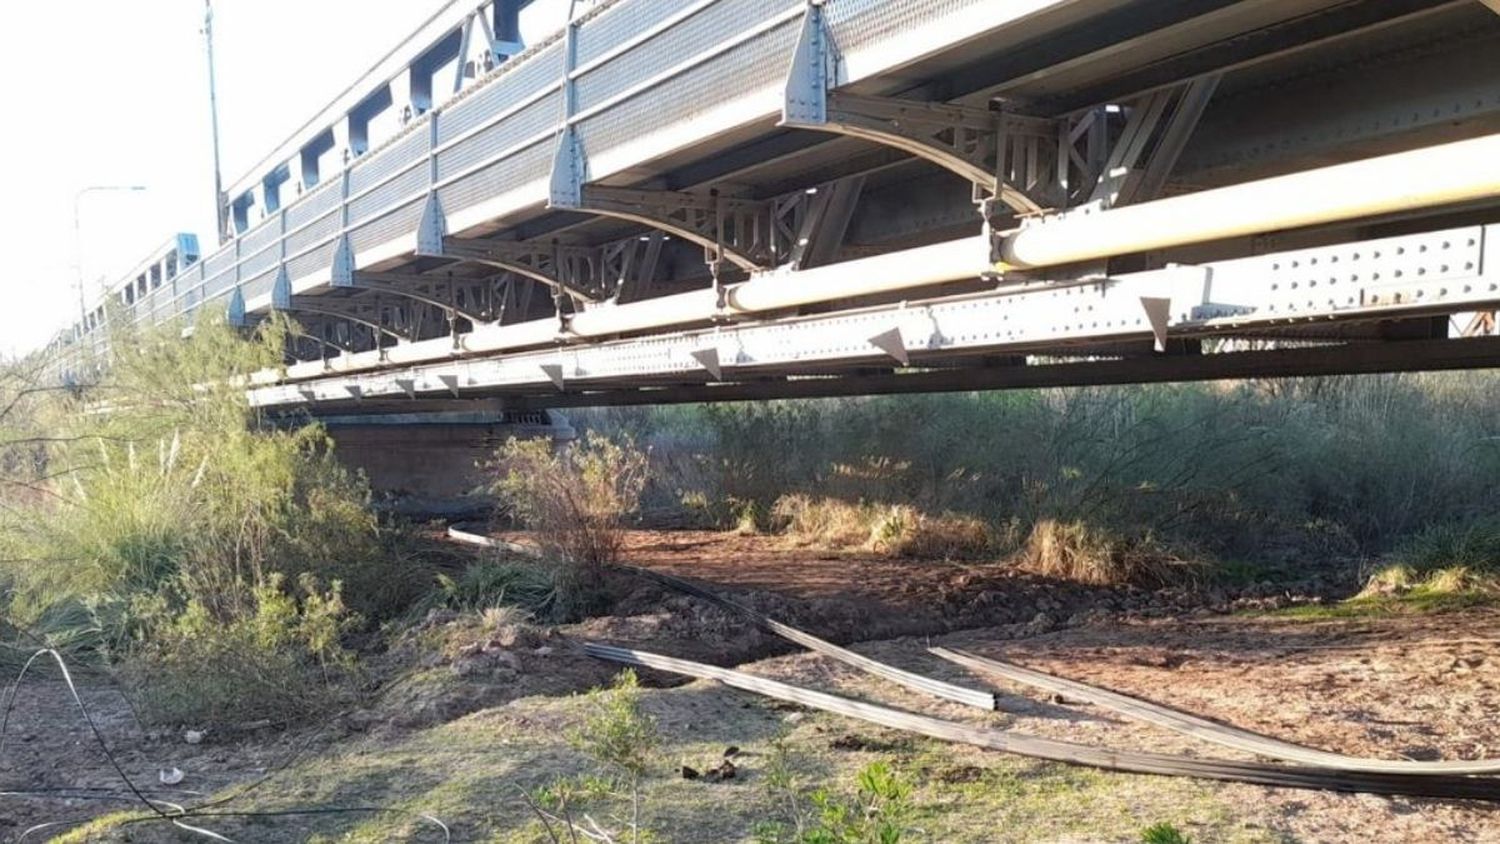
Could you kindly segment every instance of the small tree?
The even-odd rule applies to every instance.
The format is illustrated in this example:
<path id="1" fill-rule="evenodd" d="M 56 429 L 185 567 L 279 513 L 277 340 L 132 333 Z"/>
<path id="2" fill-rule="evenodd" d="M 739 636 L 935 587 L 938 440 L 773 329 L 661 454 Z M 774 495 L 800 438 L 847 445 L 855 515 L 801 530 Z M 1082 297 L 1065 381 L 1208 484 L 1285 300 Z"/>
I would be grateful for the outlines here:
<path id="1" fill-rule="evenodd" d="M 561 564 L 554 577 L 560 615 L 577 615 L 593 602 L 602 578 L 602 568 L 618 559 L 621 550 L 625 519 L 638 510 L 647 477 L 647 455 L 626 438 L 618 442 L 592 432 L 583 440 L 554 449 L 549 440 L 508 440 L 497 456 L 500 476 L 495 489 L 505 506 L 521 524 L 536 531 L 537 540 L 545 552 Z"/>

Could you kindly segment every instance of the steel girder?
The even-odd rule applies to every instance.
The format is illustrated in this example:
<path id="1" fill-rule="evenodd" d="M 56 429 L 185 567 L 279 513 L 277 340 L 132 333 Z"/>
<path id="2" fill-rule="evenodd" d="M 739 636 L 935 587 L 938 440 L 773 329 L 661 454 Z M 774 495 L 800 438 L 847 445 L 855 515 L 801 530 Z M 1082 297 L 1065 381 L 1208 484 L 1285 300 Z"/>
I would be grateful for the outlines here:
<path id="1" fill-rule="evenodd" d="M 904 361 L 919 366 L 982 356 L 1097 356 L 1128 345 L 1147 355 L 1153 342 L 1162 347 L 1213 338 L 1297 337 L 1300 330 L 1310 338 L 1361 337 L 1358 327 L 1494 309 L 1500 302 L 1500 226 L 1474 226 L 1058 284 L 1039 284 L 923 302 L 905 302 L 830 315 L 729 324 L 631 339 L 421 365 L 404 370 L 335 376 L 307 383 L 316 394 L 334 402 L 347 394 L 345 384 L 357 384 L 366 395 L 405 393 L 395 379 L 413 382 L 415 393 L 449 391 L 449 381 L 467 390 L 512 394 L 556 390 L 560 382 L 571 390 L 631 389 L 654 385 L 795 375 L 807 376 Z M 296 383 L 255 389 L 251 401 L 266 407 L 303 399 Z"/>

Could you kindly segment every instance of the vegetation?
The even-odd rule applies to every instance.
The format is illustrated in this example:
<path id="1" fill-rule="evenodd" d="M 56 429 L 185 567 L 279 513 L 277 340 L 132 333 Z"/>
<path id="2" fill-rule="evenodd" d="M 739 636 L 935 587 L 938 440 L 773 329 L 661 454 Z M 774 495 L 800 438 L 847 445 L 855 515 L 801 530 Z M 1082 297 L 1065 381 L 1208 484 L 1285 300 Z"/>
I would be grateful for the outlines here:
<path id="1" fill-rule="evenodd" d="M 634 672 L 628 669 L 620 673 L 611 689 L 595 689 L 588 697 L 590 710 L 582 724 L 568 735 L 570 743 L 593 759 L 609 776 L 618 778 L 628 798 L 630 807 L 627 827 L 632 844 L 642 841 L 641 808 L 642 783 L 655 766 L 660 739 L 655 721 L 642 710 L 640 685 Z M 576 839 L 580 833 L 589 840 L 611 842 L 617 839 L 589 816 L 575 817 L 575 811 L 581 801 L 609 796 L 615 791 L 612 780 L 593 776 L 557 780 L 541 791 L 537 798 L 527 798 L 528 804 L 539 817 L 550 838 L 559 842 L 565 837 Z"/>
<path id="2" fill-rule="evenodd" d="M 645 494 L 649 514 L 679 511 L 723 527 L 788 530 L 798 542 L 875 550 L 871 529 L 895 508 L 936 519 L 974 519 L 985 526 L 991 556 L 1015 559 L 1058 576 L 1084 579 L 1197 580 L 1213 573 L 1178 561 L 1284 559 L 1289 555 L 1314 564 L 1326 559 L 1380 556 L 1432 525 L 1478 517 L 1500 508 L 1500 489 L 1490 481 L 1500 464 L 1492 373 L 1446 373 L 1223 383 L 863 398 L 575 412 L 574 425 L 600 431 L 627 431 L 650 448 L 652 480 Z"/>
<path id="3" fill-rule="evenodd" d="M 116 355 L 105 381 L 81 393 L 13 387 L 12 398 L 27 410 L 9 437 L 11 480 L 26 493 L 7 496 L 0 518 L 0 546 L 7 599 L 4 616 L 33 643 L 66 648 L 72 656 L 115 665 L 138 699 L 142 715 L 167 723 L 214 723 L 271 718 L 281 722 L 335 705 L 358 685 L 342 641 L 350 631 L 404 609 L 424 587 L 420 570 L 386 554 L 392 538 L 374 519 L 364 483 L 334 460 L 327 436 L 315 425 L 288 430 L 266 427 L 251 412 L 234 380 L 275 361 L 284 326 L 268 323 L 257 342 L 242 339 L 226 326 L 203 321 L 186 342 L 168 334 L 115 338 Z"/>
<path id="4" fill-rule="evenodd" d="M 626 436 L 616 440 L 591 431 L 584 439 L 555 449 L 551 440 L 509 440 L 500 450 L 498 459 L 499 479 L 495 487 L 507 515 L 533 531 L 546 556 L 554 562 L 551 571 L 553 616 L 560 619 L 578 618 L 593 611 L 600 605 L 605 566 L 617 561 L 622 545 L 626 518 L 638 511 L 647 476 L 648 457 Z"/>
<path id="5" fill-rule="evenodd" d="M 1191 840 L 1173 825 L 1166 822 L 1162 822 L 1152 825 L 1141 832 L 1141 844 L 1191 844 Z"/>
<path id="6" fill-rule="evenodd" d="M 785 822 L 762 822 L 756 831 L 759 844 L 896 844 L 903 840 L 915 811 L 911 801 L 913 786 L 884 761 L 871 762 L 857 772 L 854 794 L 840 795 L 823 787 L 804 792 L 787 767 L 785 742 L 779 742 L 774 746 L 772 766 L 767 776 L 767 786 L 775 804 L 786 807 L 784 811 L 791 818 Z"/>

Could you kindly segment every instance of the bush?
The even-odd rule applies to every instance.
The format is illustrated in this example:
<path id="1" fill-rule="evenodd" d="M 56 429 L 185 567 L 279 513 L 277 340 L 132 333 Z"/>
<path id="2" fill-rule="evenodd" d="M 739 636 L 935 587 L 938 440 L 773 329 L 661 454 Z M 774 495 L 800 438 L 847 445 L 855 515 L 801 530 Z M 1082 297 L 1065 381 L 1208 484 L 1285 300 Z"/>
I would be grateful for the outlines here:
<path id="1" fill-rule="evenodd" d="M 254 611 L 221 618 L 199 600 L 190 601 L 183 612 L 164 616 L 123 662 L 122 673 L 135 692 L 141 716 L 155 723 L 198 725 L 229 725 L 265 719 L 282 725 L 326 711 L 349 700 L 354 665 L 351 655 L 340 645 L 340 638 L 359 620 L 344 608 L 339 583 L 323 591 L 313 577 L 303 577 L 296 596 L 283 588 L 283 579 L 275 574 L 264 585 L 252 588 L 247 598 Z"/>
<path id="2" fill-rule="evenodd" d="M 791 816 L 787 822 L 765 822 L 757 826 L 756 834 L 759 844 L 898 844 L 906 833 L 914 811 L 911 801 L 912 786 L 886 762 L 873 762 L 857 772 L 855 793 L 845 796 L 820 788 L 804 795 L 791 772 L 783 743 L 774 747 L 767 785 L 774 804 L 786 807 Z"/>
<path id="3" fill-rule="evenodd" d="M 1161 822 L 1142 830 L 1140 840 L 1142 844 L 1191 844 L 1191 840 L 1173 825 L 1166 822 Z"/>
<path id="4" fill-rule="evenodd" d="M 771 511 L 771 523 L 799 542 L 830 548 L 860 548 L 884 555 L 930 559 L 957 559 L 980 557 L 994 548 L 993 534 L 987 523 L 977 517 L 950 513 L 932 517 L 909 505 L 879 505 L 862 502 L 853 503 L 831 498 L 815 498 L 802 493 L 779 497 Z"/>
<path id="5" fill-rule="evenodd" d="M 39 454 L 5 463 L 34 492 L 0 509 L 0 554 L 8 560 L 9 612 L 15 625 L 82 655 L 118 660 L 148 715 L 159 720 L 205 721 L 297 717 L 350 694 L 352 676 L 339 640 L 357 623 L 395 615 L 424 587 L 425 575 L 389 550 L 389 538 L 369 509 L 367 485 L 333 460 L 331 441 L 317 425 L 281 431 L 263 427 L 236 379 L 280 360 L 281 323 L 266 323 L 261 342 L 248 342 L 227 326 L 204 321 L 183 342 L 178 325 L 144 337 L 112 336 L 115 353 L 101 383 L 82 396 L 51 391 L 31 408 L 25 433 L 47 445 Z"/>
<path id="6" fill-rule="evenodd" d="M 593 569 L 617 560 L 622 544 L 625 518 L 637 512 L 646 479 L 647 457 L 627 438 L 618 443 L 592 431 L 581 440 L 554 449 L 549 440 L 509 440 L 500 450 L 498 460 L 501 476 L 495 490 L 512 515 L 525 526 L 538 532 L 538 544 L 553 555 Z"/>
<path id="7" fill-rule="evenodd" d="M 540 566 L 528 563 L 485 561 L 468 566 L 456 577 L 445 574 L 437 574 L 438 587 L 413 607 L 420 616 L 433 609 L 442 608 L 462 612 L 479 612 L 496 607 L 515 606 L 537 616 L 545 615 L 553 606 L 555 588 L 549 572 Z"/>
<path id="8" fill-rule="evenodd" d="M 1399 544 L 1392 556 L 1394 563 L 1408 568 L 1417 575 L 1426 575 L 1441 569 L 1462 568 L 1481 574 L 1500 572 L 1500 519 L 1478 519 L 1472 521 L 1443 523 L 1425 529 Z"/>
<path id="9" fill-rule="evenodd" d="M 1046 518 L 1035 525 L 1017 557 L 1017 563 L 1021 569 L 1038 575 L 1092 585 L 1121 585 L 1164 586 L 1196 581 L 1204 572 L 1204 564 L 1189 561 L 1168 552 L 1148 537 L 1132 540 L 1098 530 L 1079 522 L 1064 523 Z"/>
<path id="10" fill-rule="evenodd" d="M 549 440 L 510 440 L 500 449 L 498 464 L 501 474 L 495 490 L 515 520 L 533 530 L 545 556 L 555 562 L 550 574 L 553 588 L 552 613 L 559 620 L 576 618 L 598 610 L 603 599 L 604 567 L 618 560 L 623 543 L 626 518 L 637 512 L 647 476 L 647 457 L 628 437 L 617 443 L 592 431 L 582 439 L 554 450 Z"/>

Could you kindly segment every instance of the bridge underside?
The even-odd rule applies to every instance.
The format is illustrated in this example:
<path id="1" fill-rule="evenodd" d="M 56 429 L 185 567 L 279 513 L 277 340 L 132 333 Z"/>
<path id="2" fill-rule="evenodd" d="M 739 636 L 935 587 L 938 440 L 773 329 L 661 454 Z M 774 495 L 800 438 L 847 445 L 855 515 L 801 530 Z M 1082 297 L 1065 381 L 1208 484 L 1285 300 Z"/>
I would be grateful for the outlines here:
<path id="1" fill-rule="evenodd" d="M 362 412 L 495 400 L 508 409 L 1497 366 L 1494 314 L 1500 303 L 1500 205 L 1492 191 L 1421 191 L 1447 169 L 1494 181 L 1496 158 L 1401 158 L 1399 154 L 1500 134 L 1500 15 L 1479 0 L 1082 0 L 887 4 L 834 0 L 826 4 L 701 2 L 617 36 L 616 50 L 587 49 L 588 33 L 621 30 L 639 3 L 620 0 L 582 19 L 465 97 L 474 100 L 545 63 L 558 75 L 528 100 L 522 88 L 475 117 L 461 101 L 344 174 L 339 222 L 314 253 L 295 249 L 311 237 L 282 215 L 280 260 L 233 290 L 229 311 L 249 325 L 282 311 L 298 323 L 285 370 L 260 377 L 251 399 L 269 411 Z M 1394 155 L 1384 176 L 1416 187 L 1320 216 L 1302 213 L 1327 181 L 1286 182 L 1352 161 Z M 371 237 L 360 211 L 385 189 L 359 173 L 412 146 L 412 183 L 385 241 Z M 1076 228 L 1080 236 L 1034 263 L 1007 260 L 1029 240 Z M 517 139 L 462 158 L 446 159 L 488 132 Z M 1220 190 L 1222 206 L 1170 204 Z M 488 172 L 494 186 L 469 189 L 464 179 Z M 1100 230 L 1120 244 L 1091 255 Z M 505 128 L 530 119 L 535 139 Z M 701 100 L 675 118 L 682 98 Z M 1203 222 L 1200 236 L 1173 237 Z"/>

